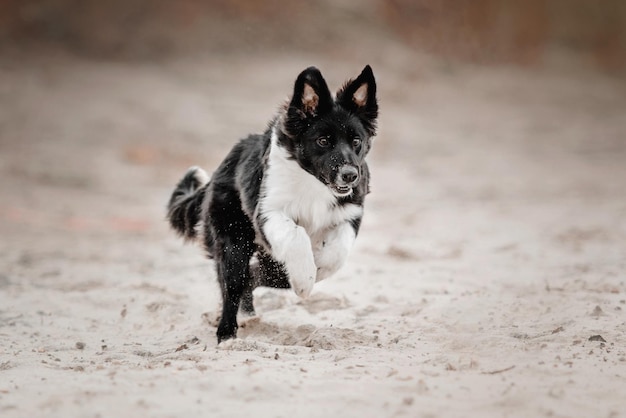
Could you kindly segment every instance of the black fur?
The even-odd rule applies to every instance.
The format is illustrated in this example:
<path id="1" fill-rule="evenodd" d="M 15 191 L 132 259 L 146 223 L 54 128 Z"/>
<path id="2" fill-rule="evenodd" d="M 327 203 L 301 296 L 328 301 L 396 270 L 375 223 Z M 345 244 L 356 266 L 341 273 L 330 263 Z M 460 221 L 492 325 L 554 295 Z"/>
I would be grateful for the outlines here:
<path id="1" fill-rule="evenodd" d="M 201 185 L 196 177 L 196 170 L 190 169 L 177 185 L 173 193 L 168 204 L 168 217 L 171 227 L 186 240 L 191 240 L 196 238 L 196 226 L 200 220 L 200 211 L 201 203 L 204 199 L 206 188 Z"/>
<path id="2" fill-rule="evenodd" d="M 272 147 L 272 135 L 276 136 L 276 145 L 286 151 L 288 158 L 331 190 L 334 197 L 328 211 L 348 205 L 361 207 L 369 190 L 369 171 L 364 159 L 371 146 L 371 139 L 375 134 L 378 109 L 374 76 L 370 67 L 366 66 L 358 77 L 344 85 L 333 98 L 319 70 L 313 67 L 304 70 L 296 80 L 291 101 L 278 115 L 263 135 L 252 135 L 236 144 L 213 174 L 209 184 L 201 184 L 198 168 L 190 169 L 174 190 L 168 206 L 168 217 L 172 228 L 186 239 L 200 238 L 209 256 L 215 259 L 218 277 L 223 297 L 222 317 L 217 331 L 218 341 L 235 337 L 237 329 L 236 315 L 239 309 L 248 313 L 254 313 L 252 290 L 258 286 L 290 288 L 290 278 L 284 264 L 276 260 L 272 253 L 272 246 L 266 236 L 267 214 L 263 212 L 263 202 L 273 191 L 268 180 L 264 183 L 270 164 L 270 151 Z M 346 219 L 356 235 L 361 223 L 361 215 Z M 303 219 L 293 219 L 294 224 L 302 226 Z M 198 236 L 198 226 L 202 221 L 202 234 Z M 366 91 L 366 97 L 356 91 Z"/>

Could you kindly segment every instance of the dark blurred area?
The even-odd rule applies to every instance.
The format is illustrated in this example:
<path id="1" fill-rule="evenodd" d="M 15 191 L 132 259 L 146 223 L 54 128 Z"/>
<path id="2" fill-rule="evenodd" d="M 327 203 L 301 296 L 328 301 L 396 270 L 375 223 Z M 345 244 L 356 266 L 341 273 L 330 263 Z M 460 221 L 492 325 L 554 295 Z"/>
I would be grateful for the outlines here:
<path id="1" fill-rule="evenodd" d="M 332 1 L 326 0 L 292 2 L 243 0 L 110 0 L 105 2 L 94 0 L 0 0 L 0 48 L 62 48 L 78 55 L 102 58 L 153 59 L 200 51 L 258 51 L 267 48 L 287 50 L 298 47 L 318 52 L 322 49 L 329 54 L 348 47 L 366 32 L 399 40 L 414 50 L 453 60 L 483 63 L 511 63 L 529 66 L 550 64 L 554 52 L 570 54 L 582 64 L 611 72 L 623 72 L 626 67 L 626 2 L 622 0 L 399 0 Z"/>

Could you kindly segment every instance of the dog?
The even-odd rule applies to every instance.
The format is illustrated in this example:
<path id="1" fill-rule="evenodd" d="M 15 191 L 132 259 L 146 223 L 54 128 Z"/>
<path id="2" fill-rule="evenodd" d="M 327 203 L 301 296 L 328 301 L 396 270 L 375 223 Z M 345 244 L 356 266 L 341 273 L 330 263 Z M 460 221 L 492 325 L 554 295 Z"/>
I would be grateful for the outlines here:
<path id="1" fill-rule="evenodd" d="M 333 97 L 319 69 L 308 67 L 296 79 L 291 98 L 280 109 L 263 134 L 250 135 L 235 145 L 210 178 L 200 167 L 191 167 L 177 185 L 169 200 L 167 217 L 172 228 L 187 241 L 200 241 L 210 258 L 214 258 L 223 301 L 222 313 L 217 332 L 218 343 L 237 336 L 237 312 L 254 315 L 252 292 L 257 286 L 293 289 L 298 296 L 306 299 L 315 283 L 335 273 L 344 263 L 359 231 L 363 215 L 364 200 L 369 191 L 370 174 L 365 160 L 376 134 L 378 111 L 375 77 L 369 64 L 362 71 L 359 76 L 345 83 Z"/>

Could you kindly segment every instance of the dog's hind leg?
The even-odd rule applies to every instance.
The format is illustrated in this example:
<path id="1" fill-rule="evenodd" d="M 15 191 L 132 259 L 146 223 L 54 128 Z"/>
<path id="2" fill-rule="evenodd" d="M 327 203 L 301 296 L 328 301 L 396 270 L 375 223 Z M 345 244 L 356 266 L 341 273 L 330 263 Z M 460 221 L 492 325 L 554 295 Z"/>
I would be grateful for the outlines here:
<path id="1" fill-rule="evenodd" d="M 222 290 L 223 303 L 222 310 L 222 316 L 217 331 L 218 343 L 227 339 L 235 338 L 237 333 L 237 313 L 239 309 L 242 298 L 247 289 L 251 286 L 251 279 L 249 267 L 249 262 L 254 250 L 252 241 L 241 237 L 221 237 L 219 240 L 219 251 L 215 252 L 218 277 Z"/>
<path id="2" fill-rule="evenodd" d="M 283 265 L 275 260 L 269 255 L 260 249 L 250 265 L 250 275 L 251 279 L 242 296 L 240 310 L 244 314 L 250 316 L 255 316 L 255 310 L 253 304 L 253 290 L 259 286 L 285 289 L 290 288 L 288 277 Z"/>
<path id="3" fill-rule="evenodd" d="M 253 303 L 253 291 L 255 287 L 254 280 L 251 276 L 251 280 L 249 280 L 247 285 L 244 289 L 241 299 L 240 310 L 241 313 L 247 316 L 255 316 L 255 311 Z M 252 276 L 252 271 L 250 273 Z"/>
<path id="4" fill-rule="evenodd" d="M 260 286 L 276 288 L 287 289 L 291 287 L 289 281 L 287 273 L 283 264 L 278 262 L 270 255 L 263 251 L 259 251 L 257 254 L 257 261 L 251 265 L 251 273 L 255 286 L 256 287 Z"/>

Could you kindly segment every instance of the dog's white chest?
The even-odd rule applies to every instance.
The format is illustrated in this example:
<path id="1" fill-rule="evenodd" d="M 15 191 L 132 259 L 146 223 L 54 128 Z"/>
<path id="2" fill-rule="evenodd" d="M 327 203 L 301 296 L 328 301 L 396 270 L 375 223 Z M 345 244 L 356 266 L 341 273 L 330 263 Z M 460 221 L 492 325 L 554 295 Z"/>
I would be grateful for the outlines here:
<path id="1" fill-rule="evenodd" d="M 338 205 L 336 198 L 330 189 L 309 173 L 302 169 L 296 161 L 287 158 L 286 151 L 273 142 L 269 157 L 268 165 L 263 182 L 262 198 L 261 206 L 263 212 L 276 211 L 281 211 L 296 223 L 304 228 L 311 237 L 326 229 L 355 218 L 362 214 L 362 207 L 352 204 Z"/>

